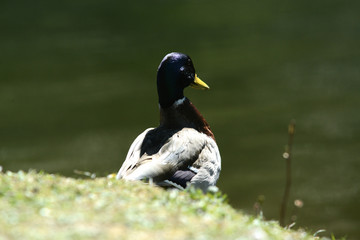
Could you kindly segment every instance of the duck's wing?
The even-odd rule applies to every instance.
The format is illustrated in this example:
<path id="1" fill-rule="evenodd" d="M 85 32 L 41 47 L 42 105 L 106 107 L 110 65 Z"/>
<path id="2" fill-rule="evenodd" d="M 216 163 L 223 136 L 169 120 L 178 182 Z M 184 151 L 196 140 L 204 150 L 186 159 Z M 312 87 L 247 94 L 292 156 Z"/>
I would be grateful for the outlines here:
<path id="1" fill-rule="evenodd" d="M 201 152 L 197 160 L 189 169 L 197 173 L 189 182 L 196 187 L 206 191 L 209 186 L 215 186 L 220 174 L 221 168 L 221 158 L 219 150 L 217 145 L 215 141 L 211 138 L 207 138 L 207 142 L 204 148 Z"/>
<path id="2" fill-rule="evenodd" d="M 162 146 L 158 152 L 152 155 L 143 154 L 135 164 L 129 164 L 121 168 L 119 172 L 123 179 L 130 180 L 153 179 L 156 181 L 160 181 L 172 176 L 177 170 L 182 170 L 187 169 L 188 166 L 192 166 L 202 154 L 205 149 L 209 149 L 208 144 L 212 141 L 215 143 L 210 137 L 191 128 L 184 128 L 177 132 Z M 216 153 L 206 150 L 210 154 L 206 154 L 208 158 L 217 158 Z M 205 161 L 210 160 L 210 162 L 215 162 L 218 166 L 220 159 L 202 159 Z M 201 170 L 201 166 L 199 166 L 199 171 Z M 125 169 L 126 173 L 123 173 Z M 130 170 L 129 166 L 132 167 Z"/>
<path id="3" fill-rule="evenodd" d="M 146 135 L 149 131 L 153 129 L 154 128 L 148 128 L 136 138 L 130 147 L 125 160 L 117 174 L 116 178 L 119 179 L 123 178 L 128 170 L 128 169 L 132 169 L 137 165 L 140 158 L 141 147 L 144 139 Z"/>
<path id="4" fill-rule="evenodd" d="M 209 137 L 205 137 L 206 141 L 205 146 L 200 153 L 197 159 L 194 163 L 183 170 L 178 170 L 169 178 L 163 182 L 158 185 L 169 187 L 175 187 L 179 189 L 185 189 L 189 183 L 197 188 L 201 189 L 205 192 L 208 190 L 209 186 L 215 186 L 220 174 L 221 168 L 221 157 L 216 143 L 213 139 Z"/>

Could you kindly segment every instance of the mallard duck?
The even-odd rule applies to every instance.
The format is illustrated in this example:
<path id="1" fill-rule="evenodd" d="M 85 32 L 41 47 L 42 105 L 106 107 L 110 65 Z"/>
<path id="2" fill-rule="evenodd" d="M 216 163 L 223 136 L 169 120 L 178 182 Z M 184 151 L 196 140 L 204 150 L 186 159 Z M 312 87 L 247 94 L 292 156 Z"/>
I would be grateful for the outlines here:
<path id="1" fill-rule="evenodd" d="M 209 89 L 208 85 L 197 77 L 193 63 L 189 56 L 181 53 L 172 52 L 166 55 L 161 62 L 158 68 L 157 75 L 157 86 L 160 114 L 160 125 L 155 128 L 148 128 L 136 138 L 130 147 L 126 158 L 117 175 L 117 179 L 134 180 L 148 180 L 158 185 L 166 187 L 176 187 L 182 189 L 186 188 L 189 184 L 206 191 L 210 186 L 214 186 L 218 180 L 221 168 L 221 159 L 218 147 L 216 143 L 214 135 L 205 119 L 188 98 L 185 97 L 183 93 L 185 88 L 189 86 L 198 89 Z"/>

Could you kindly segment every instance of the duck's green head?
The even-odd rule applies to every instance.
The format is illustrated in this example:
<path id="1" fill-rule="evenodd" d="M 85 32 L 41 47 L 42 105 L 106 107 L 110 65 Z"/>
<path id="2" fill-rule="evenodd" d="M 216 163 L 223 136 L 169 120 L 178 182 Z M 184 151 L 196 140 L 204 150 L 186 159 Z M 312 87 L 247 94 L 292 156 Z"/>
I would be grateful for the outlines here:
<path id="1" fill-rule="evenodd" d="M 157 75 L 157 87 L 159 99 L 160 107 L 165 108 L 170 107 L 174 102 L 184 97 L 183 92 L 184 88 L 190 86 L 194 88 L 201 89 L 209 89 L 209 86 L 198 78 L 195 71 L 192 61 L 189 56 L 185 55 L 185 54 L 173 52 L 166 55 L 160 64 Z"/>

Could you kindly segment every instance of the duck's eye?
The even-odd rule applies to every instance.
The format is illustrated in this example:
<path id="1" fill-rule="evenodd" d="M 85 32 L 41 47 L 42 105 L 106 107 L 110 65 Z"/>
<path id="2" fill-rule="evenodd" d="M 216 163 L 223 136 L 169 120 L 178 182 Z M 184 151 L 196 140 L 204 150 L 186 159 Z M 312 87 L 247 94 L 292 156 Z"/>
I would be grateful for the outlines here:
<path id="1" fill-rule="evenodd" d="M 190 84 L 194 82 L 195 77 L 194 73 L 188 73 L 186 76 L 187 84 Z"/>
<path id="2" fill-rule="evenodd" d="M 192 83 L 194 81 L 194 77 L 195 77 L 194 73 L 192 73 L 188 67 L 184 66 L 179 69 L 182 76 L 183 81 L 182 82 L 183 86 L 185 87 Z"/>
<path id="3" fill-rule="evenodd" d="M 187 67 L 186 66 L 182 66 L 180 69 L 180 73 L 186 78 L 188 78 L 188 77 L 191 73 Z"/>

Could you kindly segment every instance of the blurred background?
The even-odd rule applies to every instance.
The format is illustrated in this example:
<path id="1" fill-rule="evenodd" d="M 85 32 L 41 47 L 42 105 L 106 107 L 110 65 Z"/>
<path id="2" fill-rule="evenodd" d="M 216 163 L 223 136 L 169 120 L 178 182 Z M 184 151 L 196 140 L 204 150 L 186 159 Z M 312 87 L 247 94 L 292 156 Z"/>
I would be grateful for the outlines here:
<path id="1" fill-rule="evenodd" d="M 147 127 L 157 126 L 159 119 L 156 86 L 156 70 L 164 55 L 173 51 L 183 52 L 191 56 L 199 77 L 211 86 L 210 92 L 187 89 L 185 93 L 202 113 L 210 124 L 215 135 L 222 155 L 223 167 L 218 186 L 228 197 L 231 205 L 250 214 L 255 214 L 254 205 L 258 198 L 265 198 L 262 207 L 265 218 L 277 220 L 285 182 L 285 162 L 282 156 L 287 140 L 287 125 L 291 119 L 297 120 L 293 149 L 293 180 L 288 209 L 287 224 L 292 216 L 296 223 L 295 228 L 301 227 L 313 232 L 324 228 L 328 237 L 332 232 L 337 237 L 346 236 L 351 240 L 360 235 L 360 133 L 360 24 L 360 1 L 249 1 L 164 1 L 118 1 L 110 0 L 100 1 L 84 0 L 59 2 L 40 0 L 36 1 L 1 1 L 0 7 L 0 164 L 5 170 L 34 169 L 70 176 L 81 176 L 74 174 L 74 170 L 95 172 L 99 177 L 118 171 L 134 138 Z M 294 206 L 295 199 L 304 203 L 301 208 Z"/>

